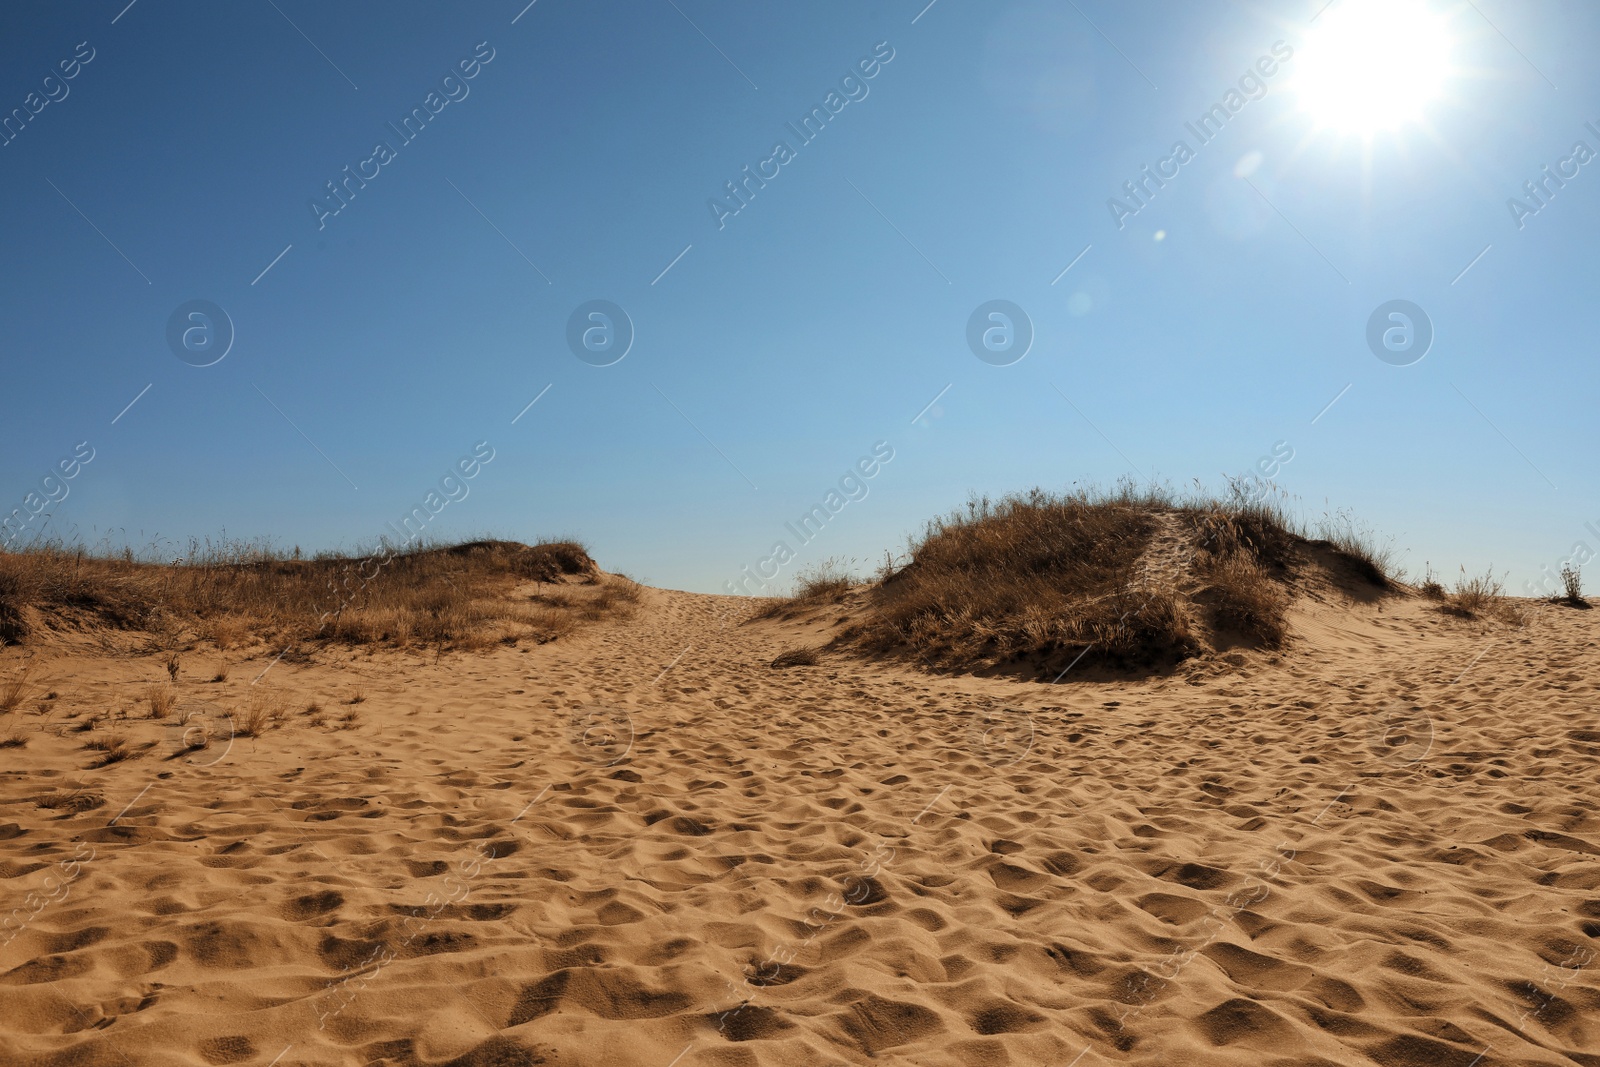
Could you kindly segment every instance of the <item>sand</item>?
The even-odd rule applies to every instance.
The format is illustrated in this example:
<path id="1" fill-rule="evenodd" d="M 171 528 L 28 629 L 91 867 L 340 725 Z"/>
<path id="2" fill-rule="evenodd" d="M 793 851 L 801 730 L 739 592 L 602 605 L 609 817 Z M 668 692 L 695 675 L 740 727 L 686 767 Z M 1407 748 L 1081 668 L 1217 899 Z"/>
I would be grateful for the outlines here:
<path id="1" fill-rule="evenodd" d="M 156 654 L 109 654 L 86 636 L 34 646 L 41 688 L 17 716 L 28 745 L 0 749 L 0 986 L 0 1062 L 9 1065 L 582 1065 L 974 1064 L 1415 1065 L 1600 1064 L 1600 613 L 1537 605 L 1522 628 L 1445 619 L 1417 597 L 1371 605 L 1302 601 L 1292 648 L 1275 657 L 1252 652 L 1154 679 L 1046 684 L 932 674 L 835 655 L 789 670 L 769 666 L 778 653 L 823 639 L 821 622 L 728 625 L 746 606 L 733 599 L 651 590 L 632 620 L 600 623 L 553 644 L 466 654 L 332 652 L 274 666 L 259 683 L 293 712 L 284 727 L 227 742 L 224 724 L 276 650 L 183 652 L 178 700 L 214 743 L 182 755 L 175 718 L 110 726 L 147 751 L 99 769 L 72 716 L 128 707 L 166 674 Z M 320 701 L 323 726 L 300 712 Z"/>

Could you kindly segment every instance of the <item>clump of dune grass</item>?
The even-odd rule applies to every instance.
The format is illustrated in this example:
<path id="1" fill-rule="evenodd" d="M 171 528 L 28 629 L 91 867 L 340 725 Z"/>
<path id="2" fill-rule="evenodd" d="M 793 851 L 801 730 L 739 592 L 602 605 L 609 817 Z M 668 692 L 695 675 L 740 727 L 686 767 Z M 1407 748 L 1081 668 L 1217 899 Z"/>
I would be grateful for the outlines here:
<path id="1" fill-rule="evenodd" d="M 1057 495 L 1040 490 L 999 499 L 972 497 L 965 508 L 932 522 L 910 545 L 909 561 L 871 590 L 868 618 L 848 628 L 837 640 L 862 650 L 914 658 L 934 668 L 966 670 L 1026 659 L 1045 674 L 1054 674 L 1081 660 L 1141 665 L 1184 658 L 1198 646 L 1173 589 L 1142 574 L 1139 564 L 1157 528 L 1159 509 L 1171 507 L 1168 495 L 1125 485 L 1112 492 L 1079 491 Z"/>
<path id="2" fill-rule="evenodd" d="M 1439 608 L 1442 612 L 1460 618 L 1473 620 L 1491 616 L 1517 625 L 1524 621 L 1524 614 L 1511 599 L 1506 596 L 1503 582 L 1495 577 L 1492 566 L 1482 575 L 1468 575 L 1463 567 L 1453 590 L 1447 593 Z"/>
<path id="3" fill-rule="evenodd" d="M 834 638 L 833 647 L 902 658 L 936 670 L 999 670 L 1055 680 L 1079 664 L 1138 671 L 1165 670 L 1183 660 L 1241 642 L 1265 649 L 1282 648 L 1291 637 L 1287 609 L 1307 583 L 1355 591 L 1354 583 L 1377 587 L 1380 595 L 1395 595 L 1393 552 L 1344 513 L 1323 521 L 1314 540 L 1284 504 L 1287 497 L 1235 479 L 1221 495 L 1197 487 L 1181 495 L 1164 486 L 1123 482 L 1109 489 L 1082 488 L 1056 494 L 1038 489 L 996 500 L 975 496 L 964 508 L 929 523 L 900 559 L 888 557 L 876 583 L 862 587 L 821 586 L 818 596 L 848 601 L 853 620 Z M 799 597 L 763 608 L 762 615 L 785 615 Z"/>
<path id="4" fill-rule="evenodd" d="M 523 631 L 550 640 L 564 632 L 547 613 L 531 618 L 508 595 L 517 582 L 594 582 L 600 595 L 575 600 L 584 619 L 626 609 L 638 600 L 638 587 L 631 582 L 602 580 L 582 543 L 554 540 L 533 545 L 484 540 L 451 545 L 379 545 L 360 556 L 288 557 L 263 544 L 192 542 L 179 563 L 169 563 L 171 551 L 144 557 L 43 540 L 0 555 L 0 643 L 25 641 L 34 629 L 109 628 L 149 632 L 166 648 L 169 679 L 176 682 L 181 663 L 170 647 L 184 634 L 221 650 L 267 640 L 300 656 L 319 648 L 338 645 L 469 649 L 487 647 Z"/>
<path id="5" fill-rule="evenodd" d="M 1273 579 L 1258 562 L 1241 554 L 1232 554 L 1207 569 L 1213 624 L 1219 630 L 1235 632 L 1264 647 L 1276 649 L 1283 646 L 1288 636 L 1287 610 L 1291 599 L 1283 585 Z"/>
<path id="6" fill-rule="evenodd" d="M 153 684 L 146 690 L 145 698 L 149 706 L 149 717 L 155 719 L 165 719 L 172 711 L 176 702 L 176 694 L 172 684 Z"/>
<path id="7" fill-rule="evenodd" d="M 756 618 L 790 617 L 802 611 L 841 602 L 849 592 L 859 584 L 860 580 L 848 571 L 846 563 L 834 556 L 796 572 L 790 596 L 775 598 L 758 610 Z"/>
<path id="8" fill-rule="evenodd" d="M 786 651 L 780 654 L 772 660 L 770 666 L 775 669 L 783 669 L 800 666 L 815 666 L 819 661 L 817 650 L 810 648 L 800 648 Z"/>
<path id="9" fill-rule="evenodd" d="M 0 714 L 12 713 L 25 701 L 33 689 L 32 681 L 33 665 L 24 665 L 11 672 L 10 676 L 0 681 Z"/>
<path id="10" fill-rule="evenodd" d="M 1420 593 L 1425 597 L 1432 600 L 1443 601 L 1446 597 L 1446 591 L 1431 567 L 1431 561 L 1426 566 L 1424 576 L 1418 588 Z"/>
<path id="11" fill-rule="evenodd" d="M 1317 527 L 1319 535 L 1355 564 L 1360 574 L 1373 585 L 1381 589 L 1391 588 L 1396 573 L 1395 552 L 1392 544 L 1381 544 L 1370 528 L 1356 521 L 1346 512 L 1341 511 L 1324 517 Z"/>
<path id="12" fill-rule="evenodd" d="M 282 699 L 269 691 L 255 690 L 250 693 L 248 703 L 235 720 L 235 733 L 244 737 L 258 738 L 270 730 L 280 728 L 287 719 L 287 711 Z"/>
<path id="13" fill-rule="evenodd" d="M 119 734 L 112 734 L 93 739 L 85 743 L 84 749 L 101 752 L 100 759 L 91 766 L 95 768 L 103 768 L 135 757 L 140 753 L 131 746 L 127 737 Z"/>

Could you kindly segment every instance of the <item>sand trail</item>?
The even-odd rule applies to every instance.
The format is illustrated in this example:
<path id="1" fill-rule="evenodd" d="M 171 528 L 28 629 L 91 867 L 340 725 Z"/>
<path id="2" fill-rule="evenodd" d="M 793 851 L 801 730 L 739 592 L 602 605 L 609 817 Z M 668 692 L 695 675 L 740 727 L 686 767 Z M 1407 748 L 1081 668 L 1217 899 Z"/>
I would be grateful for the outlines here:
<path id="1" fill-rule="evenodd" d="M 148 752 L 98 769 L 69 713 L 123 703 L 161 673 L 154 657 L 107 657 L 65 644 L 45 654 L 56 706 L 23 748 L 0 749 L 0 886 L 13 919 L 0 952 L 0 1061 L 9 1064 L 638 1064 L 1372 1064 L 1401 1065 L 1600 1064 L 1600 730 L 1593 614 L 1538 606 L 1523 629 L 1450 622 L 1413 599 L 1366 605 L 1302 601 L 1292 650 L 1141 681 L 1043 684 L 934 674 L 831 655 L 813 667 L 772 668 L 778 653 L 825 636 L 815 622 L 739 624 L 744 606 L 731 599 L 652 590 L 637 615 L 548 645 L 442 657 L 384 653 L 279 665 L 262 682 L 298 705 L 316 699 L 333 715 L 173 758 L 170 724 L 136 720 L 119 728 Z M 228 684 L 182 683 L 183 697 L 228 707 L 266 658 Z"/>

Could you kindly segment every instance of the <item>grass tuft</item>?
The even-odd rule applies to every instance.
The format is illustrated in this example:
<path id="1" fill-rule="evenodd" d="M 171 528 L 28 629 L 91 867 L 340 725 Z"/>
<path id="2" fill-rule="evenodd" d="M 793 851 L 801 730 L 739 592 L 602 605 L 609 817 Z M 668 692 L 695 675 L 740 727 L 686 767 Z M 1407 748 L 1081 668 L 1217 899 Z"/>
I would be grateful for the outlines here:
<path id="1" fill-rule="evenodd" d="M 32 665 L 25 665 L 12 672 L 11 676 L 0 683 L 0 714 L 13 713 L 27 698 L 33 688 L 31 680 L 33 669 Z"/>
<path id="2" fill-rule="evenodd" d="M 1224 559 L 1209 569 L 1210 587 L 1214 624 L 1218 629 L 1236 632 L 1263 647 L 1277 649 L 1285 644 L 1289 631 L 1286 617 L 1290 599 L 1282 585 L 1271 578 L 1259 564 L 1243 555 L 1237 554 Z"/>
<path id="3" fill-rule="evenodd" d="M 816 649 L 806 648 L 786 650 L 771 661 L 771 667 L 775 669 L 783 669 L 800 666 L 814 666 L 820 661 Z"/>
<path id="4" fill-rule="evenodd" d="M 145 697 L 150 707 L 149 717 L 153 719 L 165 719 L 172 711 L 176 702 L 176 694 L 172 684 L 153 684 L 146 691 Z"/>

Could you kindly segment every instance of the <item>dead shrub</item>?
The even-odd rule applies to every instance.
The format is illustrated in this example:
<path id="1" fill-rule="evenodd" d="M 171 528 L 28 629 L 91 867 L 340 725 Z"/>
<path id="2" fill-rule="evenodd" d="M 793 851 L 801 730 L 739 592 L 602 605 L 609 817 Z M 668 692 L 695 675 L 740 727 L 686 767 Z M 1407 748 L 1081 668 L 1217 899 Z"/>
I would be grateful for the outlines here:
<path id="1" fill-rule="evenodd" d="M 1569 561 L 1564 564 L 1560 573 L 1564 590 L 1564 596 L 1556 599 L 1560 602 L 1573 607 L 1586 608 L 1590 607 L 1589 603 L 1582 595 L 1581 569 Z"/>

